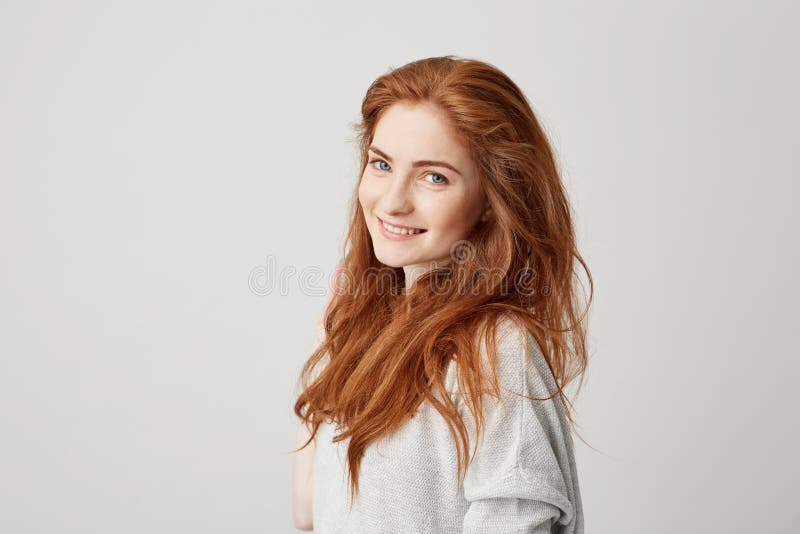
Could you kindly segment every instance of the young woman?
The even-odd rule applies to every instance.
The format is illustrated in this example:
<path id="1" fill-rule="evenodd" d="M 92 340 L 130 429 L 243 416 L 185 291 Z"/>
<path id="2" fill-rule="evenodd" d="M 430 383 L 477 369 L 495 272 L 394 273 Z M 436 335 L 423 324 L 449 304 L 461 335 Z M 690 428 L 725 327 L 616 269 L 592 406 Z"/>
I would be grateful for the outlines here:
<path id="1" fill-rule="evenodd" d="M 361 169 L 342 261 L 319 327 L 318 345 L 304 366 L 295 412 L 301 420 L 295 469 L 295 525 L 319 533 L 583 533 L 583 515 L 570 426 L 572 419 L 563 386 L 585 373 L 587 358 L 584 318 L 573 278 L 577 260 L 592 278 L 578 251 L 568 200 L 547 139 L 522 91 L 503 73 L 486 62 L 447 56 L 415 61 L 386 73 L 371 85 L 363 101 L 359 131 Z"/>

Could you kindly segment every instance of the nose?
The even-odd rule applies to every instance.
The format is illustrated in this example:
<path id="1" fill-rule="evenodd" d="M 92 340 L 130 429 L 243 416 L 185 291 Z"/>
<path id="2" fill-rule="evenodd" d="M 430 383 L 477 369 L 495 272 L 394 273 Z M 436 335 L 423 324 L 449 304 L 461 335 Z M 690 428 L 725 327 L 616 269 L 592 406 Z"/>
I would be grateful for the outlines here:
<path id="1" fill-rule="evenodd" d="M 388 215 L 407 214 L 414 210 L 413 204 L 412 193 L 409 189 L 411 185 L 409 181 L 399 177 L 390 180 L 381 198 L 382 211 Z"/>

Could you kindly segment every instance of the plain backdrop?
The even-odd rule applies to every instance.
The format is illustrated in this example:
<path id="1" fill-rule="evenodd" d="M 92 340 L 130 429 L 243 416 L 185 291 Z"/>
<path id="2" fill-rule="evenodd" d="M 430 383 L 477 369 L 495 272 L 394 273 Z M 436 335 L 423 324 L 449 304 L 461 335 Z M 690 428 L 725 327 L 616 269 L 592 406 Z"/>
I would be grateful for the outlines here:
<path id="1" fill-rule="evenodd" d="M 0 2 L 0 531 L 10 533 L 218 533 L 293 532 L 291 505 L 295 387 L 339 252 L 358 167 L 353 125 L 370 82 L 389 69 L 423 57 L 452 54 L 489 61 L 507 73 L 525 92 L 554 145 L 575 215 L 581 250 L 594 278 L 595 292 L 589 319 L 591 360 L 586 381 L 574 405 L 581 439 L 575 440 L 587 533 L 797 533 L 798 419 L 796 410 L 798 295 L 797 185 L 799 12 L 796 2 L 686 1 L 660 2 L 209 2 Z"/>

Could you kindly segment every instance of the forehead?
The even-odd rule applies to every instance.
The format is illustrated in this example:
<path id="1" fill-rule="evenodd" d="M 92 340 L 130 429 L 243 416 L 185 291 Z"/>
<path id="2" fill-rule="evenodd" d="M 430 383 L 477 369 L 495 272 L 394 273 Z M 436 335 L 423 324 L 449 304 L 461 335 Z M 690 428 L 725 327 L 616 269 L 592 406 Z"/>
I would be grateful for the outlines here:
<path id="1" fill-rule="evenodd" d="M 458 138 L 456 132 L 448 122 L 443 112 L 430 104 L 412 104 L 400 102 L 392 105 L 384 111 L 376 126 L 373 143 L 377 147 L 386 152 L 393 158 L 410 161 L 423 159 L 428 160 L 445 160 L 460 169 L 467 169 L 470 157 L 467 149 Z"/>

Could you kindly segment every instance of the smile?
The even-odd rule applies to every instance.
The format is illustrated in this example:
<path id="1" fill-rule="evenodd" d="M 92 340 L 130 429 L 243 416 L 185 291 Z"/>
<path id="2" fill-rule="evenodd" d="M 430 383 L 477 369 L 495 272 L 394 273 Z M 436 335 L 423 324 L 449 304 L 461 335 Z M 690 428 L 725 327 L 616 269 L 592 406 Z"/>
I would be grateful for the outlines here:
<path id="1" fill-rule="evenodd" d="M 403 227 L 395 226 L 384 222 L 382 219 L 378 218 L 382 233 L 391 239 L 408 239 L 420 234 L 425 233 L 427 230 L 417 228 Z"/>

